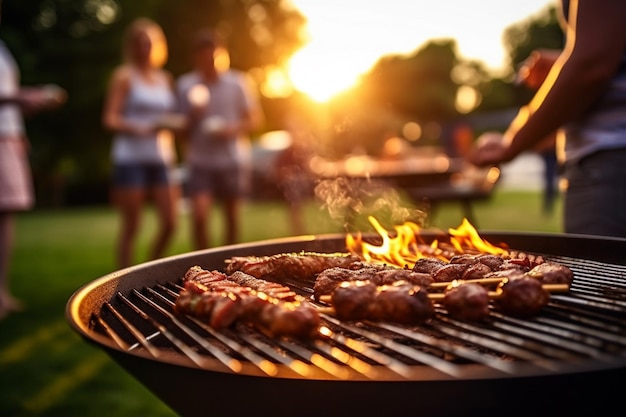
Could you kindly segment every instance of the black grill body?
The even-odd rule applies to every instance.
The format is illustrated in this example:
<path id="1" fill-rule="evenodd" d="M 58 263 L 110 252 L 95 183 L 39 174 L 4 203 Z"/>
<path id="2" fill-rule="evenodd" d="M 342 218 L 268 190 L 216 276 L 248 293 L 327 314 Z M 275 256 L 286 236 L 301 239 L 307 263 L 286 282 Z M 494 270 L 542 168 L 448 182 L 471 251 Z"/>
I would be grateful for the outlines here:
<path id="1" fill-rule="evenodd" d="M 171 301 L 175 298 L 177 283 L 191 265 L 199 265 L 206 269 L 224 269 L 226 259 L 235 256 L 259 256 L 301 251 L 322 252 L 345 251 L 345 235 L 331 235 L 270 240 L 188 253 L 121 270 L 95 280 L 78 290 L 67 303 L 67 321 L 86 341 L 102 349 L 182 416 L 228 416 L 258 413 L 276 416 L 382 416 L 446 416 L 599 415 L 622 407 L 620 380 L 626 376 L 626 257 L 626 239 L 552 234 L 481 232 L 482 237 L 492 243 L 539 255 L 569 265 L 576 274 L 570 293 L 553 296 L 545 312 L 527 321 L 495 316 L 493 322 L 478 326 L 455 322 L 441 312 L 433 323 L 419 329 L 383 324 L 344 324 L 327 321 L 335 336 L 330 341 L 305 343 L 276 340 L 239 328 L 217 333 L 171 316 Z M 288 283 L 305 296 L 313 283 Z M 421 238 L 428 241 L 441 236 L 424 233 Z M 211 341 L 206 346 L 193 337 Z M 297 365 L 305 363 L 305 374 Z"/>

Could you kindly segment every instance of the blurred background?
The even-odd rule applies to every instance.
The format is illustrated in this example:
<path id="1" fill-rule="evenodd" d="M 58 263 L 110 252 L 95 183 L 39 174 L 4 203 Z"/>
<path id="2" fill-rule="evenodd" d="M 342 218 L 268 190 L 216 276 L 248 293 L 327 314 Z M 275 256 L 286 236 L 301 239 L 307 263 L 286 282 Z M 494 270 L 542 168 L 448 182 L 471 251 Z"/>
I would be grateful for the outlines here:
<path id="1" fill-rule="evenodd" d="M 209 1 L 187 0 L 1 0 L 0 36 L 19 63 L 23 85 L 57 84 L 68 91 L 68 102 L 60 109 L 27 119 L 27 130 L 32 143 L 31 158 L 37 201 L 35 209 L 18 217 L 14 260 L 11 266 L 11 282 L 15 294 L 25 302 L 25 309 L 0 321 L 0 416 L 134 415 L 173 416 L 173 412 L 98 350 L 86 344 L 68 327 L 64 315 L 65 304 L 76 288 L 113 271 L 113 246 L 118 219 L 108 203 L 111 136 L 101 126 L 102 104 L 112 70 L 121 60 L 122 35 L 129 22 L 140 16 L 150 17 L 163 26 L 169 47 L 167 67 L 175 76 L 190 70 L 191 39 L 197 27 L 214 26 L 227 41 L 232 67 L 247 72 L 256 84 L 265 116 L 264 124 L 251 136 L 254 185 L 243 212 L 241 241 L 254 241 L 292 235 L 285 202 L 268 174 L 277 154 L 288 145 L 287 118 L 296 115 L 312 137 L 316 153 L 330 160 L 357 154 L 380 158 L 411 149 L 438 147 L 455 157 L 459 141 L 471 143 L 484 132 L 503 130 L 519 108 L 532 98 L 532 91 L 515 83 L 515 74 L 521 62 L 536 48 L 561 48 L 563 40 L 553 2 L 546 0 L 520 2 L 452 1 L 325 2 L 312 0 L 239 0 Z M 500 181 L 488 199 L 474 203 L 475 223 L 482 229 L 560 232 L 560 202 L 548 213 L 542 211 L 542 164 L 539 156 L 529 152 L 503 168 Z M 303 208 L 307 234 L 345 232 L 346 224 L 333 217 L 328 206 L 312 195 Z M 465 213 L 455 204 L 445 204 L 429 214 L 432 225 L 443 229 L 458 226 Z M 189 226 L 185 215 L 169 254 L 190 251 Z M 142 231 L 139 251 L 146 253 L 151 230 Z M 412 205 L 400 195 L 397 204 Z M 221 237 L 220 223 L 212 232 Z"/>
<path id="2" fill-rule="evenodd" d="M 177 76 L 190 69 L 191 38 L 197 27 L 210 26 L 217 28 L 227 41 L 232 67 L 248 72 L 258 86 L 266 121 L 252 142 L 265 132 L 284 129 L 286 111 L 297 111 L 315 133 L 318 151 L 337 156 L 359 149 L 372 154 L 380 153 L 390 132 L 417 146 L 449 143 L 458 125 L 470 127 L 472 138 L 487 130 L 502 130 L 520 105 L 527 103 L 532 92 L 513 83 L 517 66 L 536 48 L 559 48 L 564 43 L 552 3 L 546 0 L 524 2 L 525 6 L 495 5 L 490 1 L 439 3 L 437 7 L 425 2 L 392 2 L 377 10 L 347 1 L 338 7 L 323 6 L 313 1 L 177 1 L 155 0 L 139 2 L 128 0 L 37 0 L 29 1 L 3 0 L 0 33 L 21 67 L 23 85 L 55 83 L 68 90 L 69 100 L 60 110 L 30 119 L 27 126 L 33 146 L 31 154 L 39 208 L 100 204 L 107 203 L 108 194 L 110 134 L 101 128 L 101 107 L 111 72 L 121 59 L 121 37 L 126 26 L 137 16 L 150 16 L 163 26 L 171 50 L 166 67 Z"/>

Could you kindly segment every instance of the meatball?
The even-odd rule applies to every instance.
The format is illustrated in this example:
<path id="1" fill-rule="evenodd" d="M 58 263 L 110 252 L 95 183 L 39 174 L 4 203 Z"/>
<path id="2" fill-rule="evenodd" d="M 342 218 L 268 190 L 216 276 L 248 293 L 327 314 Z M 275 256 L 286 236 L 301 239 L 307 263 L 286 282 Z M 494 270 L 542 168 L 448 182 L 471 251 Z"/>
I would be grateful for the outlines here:
<path id="1" fill-rule="evenodd" d="M 461 320 L 476 321 L 484 320 L 489 314 L 489 308 L 490 300 L 488 290 L 480 284 L 474 283 L 460 283 L 454 282 L 446 289 L 443 303 L 450 316 Z"/>
<path id="2" fill-rule="evenodd" d="M 417 324 L 422 323 L 434 316 L 434 307 L 426 291 L 421 288 L 422 287 L 403 284 L 404 285 L 394 285 L 379 287 L 375 301 L 371 304 L 367 314 L 368 319 L 376 321 L 386 321 L 404 324 Z"/>
<path id="3" fill-rule="evenodd" d="M 370 306 L 374 301 L 377 294 L 377 286 L 368 281 L 353 281 L 349 282 L 342 282 L 333 292 L 331 296 L 331 301 L 337 317 L 343 320 L 359 320 L 367 317 Z"/>
<path id="4" fill-rule="evenodd" d="M 548 291 L 543 288 L 541 282 L 534 278 L 525 276 L 517 279 L 507 279 L 498 285 L 498 289 L 501 295 L 494 301 L 494 305 L 505 314 L 517 317 L 529 317 L 538 313 L 549 301 L 550 296 Z"/>

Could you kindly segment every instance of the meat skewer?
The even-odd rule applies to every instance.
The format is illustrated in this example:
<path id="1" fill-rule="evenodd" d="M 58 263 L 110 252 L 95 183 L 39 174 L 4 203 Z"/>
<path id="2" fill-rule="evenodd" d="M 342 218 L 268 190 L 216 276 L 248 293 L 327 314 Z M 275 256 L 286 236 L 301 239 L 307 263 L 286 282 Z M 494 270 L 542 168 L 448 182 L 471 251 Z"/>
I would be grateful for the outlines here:
<path id="1" fill-rule="evenodd" d="M 214 291 L 229 290 L 235 291 L 247 288 L 262 292 L 272 297 L 285 301 L 301 301 L 304 299 L 299 296 L 288 287 L 278 283 L 259 279 L 239 271 L 237 271 L 231 275 L 227 275 L 221 272 L 214 270 L 210 271 L 202 268 L 196 265 L 188 269 L 183 278 L 183 282 L 190 281 L 194 281 Z"/>
<path id="2" fill-rule="evenodd" d="M 236 271 L 241 271 L 260 279 L 272 278 L 274 280 L 298 279 L 301 280 L 313 280 L 317 274 L 327 269 L 335 267 L 342 267 L 347 268 L 354 267 L 359 268 L 363 267 L 362 259 L 357 255 L 346 253 L 331 253 L 301 252 L 299 253 L 284 253 L 267 256 L 255 257 L 257 256 L 237 257 L 233 257 L 227 261 L 226 270 L 226 274 L 231 274 Z"/>
<path id="3" fill-rule="evenodd" d="M 554 262 L 544 261 L 543 258 L 535 257 L 532 262 L 528 258 L 508 259 L 493 255 L 462 255 L 452 258 L 449 263 L 437 260 L 419 261 L 413 267 L 414 272 L 425 272 L 431 274 L 435 282 L 451 282 L 455 280 L 470 280 L 484 278 L 503 278 L 521 273 L 529 275 L 547 284 L 552 283 L 558 283 L 571 284 L 574 277 L 573 273 L 569 267 Z"/>
<path id="4" fill-rule="evenodd" d="M 416 272 L 409 269 L 404 269 L 393 267 L 388 267 L 377 266 L 358 269 L 352 269 L 337 267 L 328 269 L 318 274 L 313 287 L 315 299 L 319 300 L 322 296 L 331 294 L 342 282 L 349 281 L 368 281 L 378 286 L 389 285 L 399 281 L 403 281 L 414 285 L 423 286 L 427 286 L 433 283 L 433 279 L 429 274 Z"/>
<path id="5" fill-rule="evenodd" d="M 496 291 L 490 291 L 484 286 L 476 282 L 455 281 L 449 284 L 443 293 L 428 293 L 426 287 L 413 285 L 402 281 L 398 281 L 390 285 L 377 286 L 368 280 L 346 281 L 338 284 L 332 294 L 320 296 L 319 301 L 330 304 L 338 318 L 346 320 L 360 320 L 389 321 L 412 324 L 424 322 L 434 314 L 433 302 L 441 302 L 452 318 L 468 321 L 481 321 L 489 316 L 492 299 L 494 307 L 508 315 L 519 317 L 529 317 L 538 313 L 549 302 L 549 291 L 562 291 L 567 289 L 566 284 L 544 284 L 533 278 L 524 276 L 517 279 L 500 281 Z M 413 297 L 418 291 L 420 293 L 419 304 Z M 386 303 L 394 303 L 393 307 L 386 305 Z"/>
<path id="6" fill-rule="evenodd" d="M 362 280 L 360 281 L 347 281 L 338 286 L 329 297 L 335 314 L 340 320 L 361 321 L 359 320 L 387 321 L 405 324 L 417 324 L 422 323 L 433 317 L 435 312 L 433 305 L 423 287 L 413 285 L 400 281 L 390 285 L 378 286 L 371 282 Z"/>
<path id="7" fill-rule="evenodd" d="M 175 311 L 182 314 L 187 314 L 204 321 L 212 327 L 219 329 L 226 328 L 237 322 L 249 325 L 273 337 L 280 336 L 303 338 L 311 338 L 316 336 L 321 322 L 317 310 L 306 301 L 297 296 L 286 291 L 273 283 L 251 279 L 243 275 L 235 278 L 246 281 L 258 288 L 264 288 L 267 292 L 260 291 L 227 279 L 225 275 L 217 271 L 208 271 L 196 266 L 188 270 L 183 281 L 183 288 L 175 302 Z"/>
<path id="8" fill-rule="evenodd" d="M 411 269 L 392 267 L 387 267 L 378 265 L 359 269 L 342 268 L 338 267 L 328 269 L 318 274 L 314 284 L 314 298 L 319 301 L 321 297 L 330 294 L 343 281 L 367 280 L 377 285 L 383 285 L 390 284 L 396 281 L 406 281 L 413 284 L 428 287 L 428 291 L 440 288 L 446 289 L 452 282 L 474 282 L 483 285 L 496 285 L 507 279 L 526 277 L 531 277 L 545 284 L 561 284 L 568 288 L 573 278 L 573 272 L 567 267 L 556 263 L 544 262 L 527 271 L 517 264 L 508 265 L 502 259 L 499 263 L 493 260 L 489 264 L 495 267 L 506 265 L 506 269 L 493 271 L 484 263 L 480 262 L 468 263 L 455 263 L 447 264 L 439 260 L 423 258 L 420 263 L 420 267 Z M 481 259 L 494 259 L 498 257 L 490 255 L 490 257 L 481 257 Z M 448 280 L 443 281 L 444 275 Z"/>

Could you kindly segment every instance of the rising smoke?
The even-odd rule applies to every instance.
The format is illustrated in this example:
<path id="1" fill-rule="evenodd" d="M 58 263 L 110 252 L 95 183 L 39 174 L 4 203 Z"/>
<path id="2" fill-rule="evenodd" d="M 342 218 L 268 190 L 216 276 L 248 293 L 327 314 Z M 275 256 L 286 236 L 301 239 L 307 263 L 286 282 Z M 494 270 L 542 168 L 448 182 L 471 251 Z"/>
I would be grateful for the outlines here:
<path id="1" fill-rule="evenodd" d="M 367 217 L 372 216 L 376 218 L 380 224 L 390 229 L 394 226 L 410 221 L 420 226 L 424 226 L 427 216 L 425 211 L 407 205 L 402 199 L 398 191 L 385 182 L 368 179 L 351 179 L 341 177 L 320 181 L 315 188 L 315 197 L 322 202 L 322 208 L 328 211 L 331 218 L 343 225 L 348 232 L 366 231 L 372 228 Z"/>

